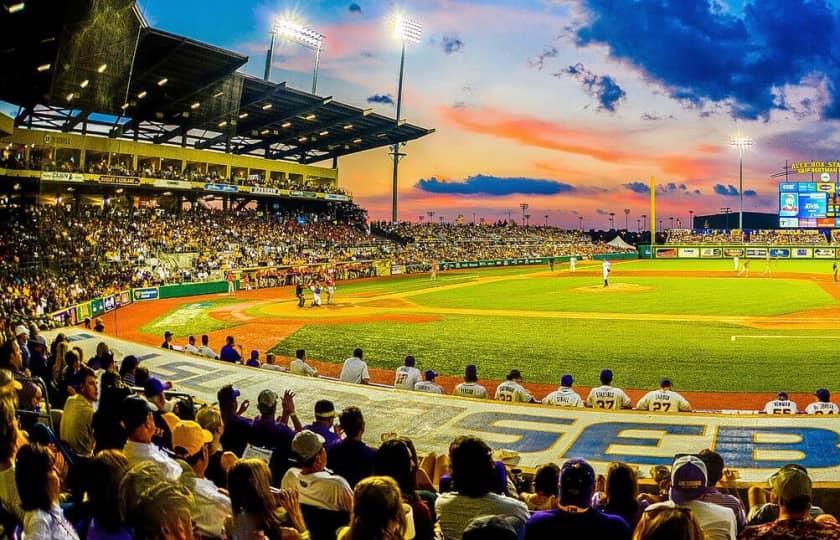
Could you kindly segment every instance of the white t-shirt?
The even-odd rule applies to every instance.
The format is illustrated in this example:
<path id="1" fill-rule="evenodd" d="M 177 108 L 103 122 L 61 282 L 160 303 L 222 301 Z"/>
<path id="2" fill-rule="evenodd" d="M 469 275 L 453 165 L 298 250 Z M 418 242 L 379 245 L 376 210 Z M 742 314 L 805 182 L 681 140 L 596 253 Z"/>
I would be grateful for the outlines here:
<path id="1" fill-rule="evenodd" d="M 457 385 L 453 391 L 453 395 L 474 398 L 486 399 L 488 396 L 486 388 L 476 382 L 464 382 Z"/>
<path id="2" fill-rule="evenodd" d="M 344 363 L 340 375 L 340 380 L 346 382 L 359 384 L 364 379 L 368 379 L 370 378 L 367 365 L 364 361 L 356 357 L 349 357 Z"/>
<path id="3" fill-rule="evenodd" d="M 798 410 L 797 404 L 790 400 L 773 400 L 766 403 L 764 410 L 765 414 L 797 414 Z"/>
<path id="4" fill-rule="evenodd" d="M 552 392 L 545 397 L 542 402 L 550 405 L 568 407 L 583 407 L 584 405 L 583 401 L 579 395 L 569 387 L 560 387 L 559 389 Z"/>
<path id="5" fill-rule="evenodd" d="M 395 374 L 394 387 L 408 390 L 412 390 L 416 384 L 421 378 L 421 373 L 416 367 L 402 366 L 396 369 Z"/>
<path id="6" fill-rule="evenodd" d="M 290 371 L 292 374 L 308 376 L 314 376 L 318 373 L 314 368 L 301 359 L 295 358 L 290 364 Z"/>
<path id="7" fill-rule="evenodd" d="M 735 540 L 737 536 L 737 528 L 735 514 L 731 508 L 697 500 L 693 500 L 677 506 L 673 501 L 668 501 L 651 505 L 647 508 L 646 512 L 655 511 L 659 509 L 681 507 L 690 509 L 705 534 L 705 540 Z"/>
<path id="8" fill-rule="evenodd" d="M 840 407 L 833 403 L 829 402 L 815 402 L 808 405 L 804 411 L 808 414 L 840 414 Z"/>
<path id="9" fill-rule="evenodd" d="M 21 538 L 27 540 L 80 540 L 72 525 L 66 520 L 60 507 L 56 504 L 47 512 L 40 510 L 28 511 L 25 513 L 22 525 L 23 533 Z"/>
<path id="10" fill-rule="evenodd" d="M 431 381 L 420 381 L 415 384 L 414 389 L 416 391 L 431 393 L 443 394 L 443 388 L 435 383 Z"/>
<path id="11" fill-rule="evenodd" d="M 191 354 L 200 354 L 199 349 L 195 347 L 195 346 L 191 344 L 187 344 L 184 348 L 184 351 Z"/>
<path id="12" fill-rule="evenodd" d="M 177 482 L 183 471 L 181 467 L 177 462 L 158 447 L 153 444 L 140 443 L 128 440 L 123 450 L 130 466 L 143 461 L 150 461 L 159 466 L 164 476 L 168 481 Z"/>
<path id="13" fill-rule="evenodd" d="M 502 382 L 498 387 L 497 387 L 494 398 L 499 401 L 520 402 L 529 403 L 532 399 L 532 398 L 528 391 L 523 386 L 512 380 Z"/>
<path id="14" fill-rule="evenodd" d="M 297 489 L 300 496 L 300 503 L 305 504 L 332 511 L 351 511 L 353 502 L 353 492 L 346 480 L 340 476 L 331 474 L 325 471 L 308 474 L 302 474 L 301 469 L 293 467 L 286 472 L 281 481 L 281 489 Z"/>
<path id="15" fill-rule="evenodd" d="M 520 532 L 529 517 L 527 506 L 521 501 L 493 493 L 489 493 L 480 497 L 469 497 L 453 492 L 440 494 L 435 503 L 435 509 L 440 521 L 440 526 L 446 540 L 461 540 L 463 532 L 470 521 L 476 517 L 487 515 L 509 515 L 518 518 L 522 524 L 519 528 Z"/>
<path id="16" fill-rule="evenodd" d="M 631 401 L 624 391 L 618 388 L 613 387 L 606 385 L 591 389 L 587 399 L 588 405 L 593 408 L 604 409 L 611 409 L 616 410 L 624 408 L 629 408 L 631 405 Z"/>
<path id="17" fill-rule="evenodd" d="M 195 478 L 195 488 L 194 492 L 195 502 L 193 516 L 193 521 L 197 529 L 206 536 L 222 538 L 224 534 L 224 521 L 232 512 L 230 499 L 219 491 L 216 485 L 211 481 L 205 478 Z"/>
<path id="18" fill-rule="evenodd" d="M 678 393 L 671 390 L 660 389 L 648 393 L 638 402 L 636 408 L 640 410 L 646 410 L 652 412 L 669 412 L 673 413 L 680 412 L 687 412 L 691 411 L 691 407 L 688 401 Z"/>
<path id="19" fill-rule="evenodd" d="M 209 358 L 217 358 L 217 354 L 208 346 L 203 345 L 198 348 L 198 350 L 199 354 Z"/>

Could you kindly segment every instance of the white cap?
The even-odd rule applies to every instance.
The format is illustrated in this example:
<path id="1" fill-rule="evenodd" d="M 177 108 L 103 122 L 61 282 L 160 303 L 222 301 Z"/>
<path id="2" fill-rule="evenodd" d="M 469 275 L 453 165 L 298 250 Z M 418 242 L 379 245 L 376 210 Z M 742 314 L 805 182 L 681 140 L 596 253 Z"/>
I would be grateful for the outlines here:
<path id="1" fill-rule="evenodd" d="M 29 335 L 29 329 L 24 325 L 17 325 L 15 329 L 15 336 L 19 336 L 25 334 L 25 335 Z"/>

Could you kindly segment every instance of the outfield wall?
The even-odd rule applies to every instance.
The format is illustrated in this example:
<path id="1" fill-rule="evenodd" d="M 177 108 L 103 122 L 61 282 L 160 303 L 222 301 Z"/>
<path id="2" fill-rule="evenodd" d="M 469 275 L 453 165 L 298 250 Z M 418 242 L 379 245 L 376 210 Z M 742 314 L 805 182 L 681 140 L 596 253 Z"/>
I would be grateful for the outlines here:
<path id="1" fill-rule="evenodd" d="M 731 245 L 667 245 L 641 246 L 641 258 L 676 259 L 724 259 L 736 257 L 750 259 L 766 259 L 768 255 L 772 259 L 786 259 L 799 260 L 816 259 L 820 260 L 835 259 L 840 253 L 840 248 L 821 246 L 806 246 L 735 244 Z"/>
<path id="2" fill-rule="evenodd" d="M 312 416 L 315 400 L 332 399 L 338 409 L 351 405 L 359 406 L 364 412 L 367 426 L 365 440 L 376 445 L 383 433 L 394 432 L 411 437 L 421 452 L 446 452 L 449 444 L 456 436 L 468 433 L 482 437 L 495 449 L 507 449 L 520 453 L 520 466 L 533 467 L 552 461 L 557 462 L 574 457 L 582 457 L 592 462 L 598 471 L 604 472 L 610 462 L 618 460 L 637 465 L 644 477 L 652 465 L 670 464 L 674 454 L 694 452 L 711 447 L 722 454 L 728 466 L 739 470 L 743 481 L 764 482 L 770 474 L 786 463 L 798 463 L 806 467 L 814 480 L 820 482 L 837 482 L 840 478 L 840 419 L 826 416 L 778 416 L 701 414 L 654 414 L 630 411 L 609 412 L 507 403 L 443 396 L 379 387 L 347 384 L 328 379 L 314 379 L 205 359 L 137 344 L 81 330 L 71 330 L 66 334 L 90 356 L 100 341 L 108 343 L 119 359 L 128 354 L 136 355 L 154 375 L 173 382 L 176 390 L 190 393 L 207 402 L 215 402 L 217 389 L 226 384 L 233 384 L 251 404 L 248 415 L 256 414 L 257 393 L 268 387 L 280 393 L 288 388 L 296 393 L 297 408 L 306 424 Z"/>

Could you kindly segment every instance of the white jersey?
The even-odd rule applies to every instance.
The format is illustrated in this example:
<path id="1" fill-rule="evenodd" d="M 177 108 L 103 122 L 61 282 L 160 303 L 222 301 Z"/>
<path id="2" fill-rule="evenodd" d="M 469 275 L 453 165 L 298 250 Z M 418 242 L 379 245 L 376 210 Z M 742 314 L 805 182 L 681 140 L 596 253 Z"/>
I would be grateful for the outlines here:
<path id="1" fill-rule="evenodd" d="M 290 364 L 289 372 L 293 374 L 307 376 L 314 376 L 318 373 L 313 367 L 308 364 L 303 360 L 296 358 Z"/>
<path id="2" fill-rule="evenodd" d="M 688 401 L 678 393 L 671 390 L 661 389 L 647 393 L 638 403 L 636 408 L 640 410 L 647 410 L 653 412 L 687 412 L 691 411 L 691 407 Z"/>
<path id="3" fill-rule="evenodd" d="M 624 408 L 630 408 L 631 404 L 631 400 L 623 390 L 606 385 L 591 389 L 587 399 L 587 403 L 591 408 L 606 409 L 611 409 L 616 410 Z"/>
<path id="4" fill-rule="evenodd" d="M 798 414 L 798 408 L 796 403 L 790 400 L 771 400 L 765 405 L 764 412 L 767 414 Z"/>
<path id="5" fill-rule="evenodd" d="M 340 375 L 340 380 L 344 382 L 357 383 L 361 383 L 362 380 L 370 378 L 367 365 L 364 361 L 356 357 L 349 357 L 344 363 Z"/>
<path id="6" fill-rule="evenodd" d="M 515 381 L 503 381 L 497 388 L 495 394 L 494 400 L 514 402 L 522 402 L 527 403 L 531 401 L 532 397 L 526 389 Z"/>
<path id="7" fill-rule="evenodd" d="M 464 382 L 457 385 L 453 391 L 453 395 L 457 396 L 475 398 L 486 399 L 488 395 L 486 388 L 476 382 Z"/>
<path id="8" fill-rule="evenodd" d="M 210 358 L 217 358 L 217 355 L 210 347 L 203 345 L 198 349 L 200 355 Z"/>
<path id="9" fill-rule="evenodd" d="M 575 258 L 574 256 L 570 258 L 569 263 L 570 268 L 570 272 L 575 272 L 576 270 L 576 256 Z"/>
<path id="10" fill-rule="evenodd" d="M 395 374 L 394 387 L 397 388 L 409 390 L 413 390 L 415 385 L 421 380 L 421 373 L 416 367 L 402 366 L 397 368 Z"/>
<path id="11" fill-rule="evenodd" d="M 421 381 L 416 383 L 413 389 L 416 391 L 431 393 L 443 394 L 443 388 L 435 383 L 431 381 Z"/>
<path id="12" fill-rule="evenodd" d="M 829 402 L 815 402 L 808 405 L 804 411 L 808 414 L 840 414 L 840 407 L 833 403 Z"/>
<path id="13" fill-rule="evenodd" d="M 550 393 L 543 399 L 542 403 L 556 406 L 569 407 L 583 407 L 584 404 L 579 394 L 578 394 L 569 387 L 560 387 L 559 389 Z"/>
<path id="14" fill-rule="evenodd" d="M 604 280 L 608 279 L 610 271 L 611 271 L 611 265 L 609 261 L 605 260 L 604 260 L 602 264 L 602 272 L 603 278 Z"/>
<path id="15" fill-rule="evenodd" d="M 740 260 L 738 256 L 734 256 L 736 257 L 733 257 L 733 263 L 734 269 L 735 271 L 739 270 L 740 266 Z"/>
<path id="16" fill-rule="evenodd" d="M 200 354 L 198 348 L 191 344 L 187 344 L 184 348 L 184 352 L 188 353 L 197 355 Z"/>

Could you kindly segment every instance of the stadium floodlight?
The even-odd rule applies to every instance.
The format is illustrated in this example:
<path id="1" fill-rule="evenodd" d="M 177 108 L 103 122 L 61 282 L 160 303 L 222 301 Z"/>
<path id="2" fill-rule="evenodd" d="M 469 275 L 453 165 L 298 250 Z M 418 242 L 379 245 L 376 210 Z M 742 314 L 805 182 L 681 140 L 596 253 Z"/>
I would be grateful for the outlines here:
<path id="1" fill-rule="evenodd" d="M 529 207 L 529 203 L 520 203 L 520 205 L 519 205 L 522 210 L 522 225 L 525 226 L 526 224 L 526 212 Z"/>
<path id="2" fill-rule="evenodd" d="M 107 68 L 107 64 L 105 63 L 103 63 L 97 68 L 97 72 L 100 73 L 100 74 L 105 72 Z"/>
<path id="3" fill-rule="evenodd" d="M 46 63 L 38 66 L 37 65 L 36 71 L 40 72 L 44 72 L 49 70 L 51 68 L 51 64 L 50 63 Z"/>
<path id="4" fill-rule="evenodd" d="M 325 35 L 296 21 L 293 17 L 287 16 L 276 19 L 272 27 L 270 45 L 267 51 L 264 78 L 267 82 L 270 76 L 272 57 L 276 38 L 279 37 L 286 40 L 303 46 L 315 52 L 315 62 L 313 74 L 312 90 L 312 94 L 316 94 L 320 56 L 323 49 L 323 43 L 326 37 Z"/>
<path id="5" fill-rule="evenodd" d="M 165 78 L 161 78 L 157 83 L 157 85 L 161 87 L 168 83 L 168 78 L 164 77 Z"/>
<path id="6" fill-rule="evenodd" d="M 4 6 L 6 10 L 9 14 L 17 13 L 21 11 L 25 8 L 25 2 L 18 2 L 16 3 L 8 4 Z"/>
<path id="7" fill-rule="evenodd" d="M 743 230 L 743 154 L 745 150 L 753 146 L 753 141 L 750 137 L 742 136 L 740 133 L 730 139 L 730 146 L 737 149 L 739 154 L 739 230 Z"/>

